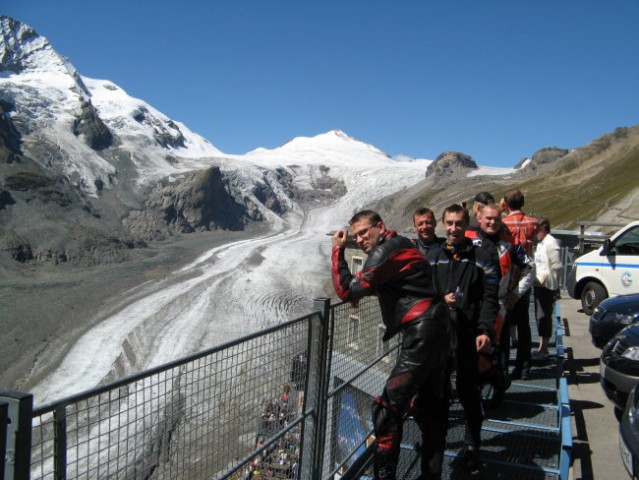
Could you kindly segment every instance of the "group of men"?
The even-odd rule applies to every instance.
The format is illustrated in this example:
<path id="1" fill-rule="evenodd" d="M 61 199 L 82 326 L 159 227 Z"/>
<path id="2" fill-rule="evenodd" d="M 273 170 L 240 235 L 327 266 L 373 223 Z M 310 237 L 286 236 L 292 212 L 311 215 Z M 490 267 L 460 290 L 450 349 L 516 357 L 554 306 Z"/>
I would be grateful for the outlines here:
<path id="1" fill-rule="evenodd" d="M 366 295 L 377 295 L 388 339 L 401 331 L 402 339 L 398 360 L 373 408 L 373 421 L 377 444 L 374 460 L 375 479 L 395 479 L 404 418 L 410 412 L 422 431 L 421 452 L 421 479 L 441 479 L 451 393 L 451 376 L 454 371 L 457 395 L 464 410 L 465 424 L 464 446 L 459 456 L 464 467 L 473 471 L 480 467 L 481 426 L 485 415 L 480 386 L 485 382 L 492 382 L 494 390 L 491 406 L 498 406 L 511 378 L 528 379 L 530 372 L 531 333 L 528 321 L 528 306 L 534 271 L 531 249 L 537 223 L 521 211 L 524 199 L 520 190 L 508 190 L 499 207 L 490 193 L 482 192 L 475 197 L 473 207 L 477 224 L 473 227 L 466 207 L 456 204 L 446 207 L 441 217 L 446 238 L 438 238 L 435 233 L 437 222 L 434 212 L 427 208 L 417 209 L 412 217 L 417 239 L 408 239 L 387 228 L 379 214 L 371 210 L 363 210 L 354 215 L 349 223 L 355 242 L 368 256 L 361 271 L 352 275 L 344 254 L 349 231 L 339 229 L 332 237 L 332 278 L 336 292 L 341 299 L 356 302 Z M 508 371 L 510 340 L 510 324 L 517 327 L 518 347 L 514 370 Z"/>

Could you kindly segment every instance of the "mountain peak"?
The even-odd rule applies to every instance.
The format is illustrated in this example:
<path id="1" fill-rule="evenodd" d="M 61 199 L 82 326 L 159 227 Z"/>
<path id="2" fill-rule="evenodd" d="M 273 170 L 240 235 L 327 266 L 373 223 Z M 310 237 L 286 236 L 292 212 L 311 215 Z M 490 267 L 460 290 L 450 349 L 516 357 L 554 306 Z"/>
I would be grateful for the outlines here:
<path id="1" fill-rule="evenodd" d="M 427 176 L 433 175 L 437 177 L 447 178 L 449 180 L 464 177 L 468 175 L 469 170 L 476 170 L 478 167 L 475 161 L 469 155 L 459 152 L 448 151 L 439 155 L 434 162 L 429 165 L 427 169 Z"/>
<path id="2" fill-rule="evenodd" d="M 258 153 L 263 154 L 269 152 L 275 154 L 300 154 L 306 152 L 315 152 L 322 151 L 328 154 L 338 152 L 345 154 L 349 154 L 359 157 L 361 153 L 367 156 L 382 157 L 385 159 L 390 159 L 389 155 L 373 145 L 363 142 L 353 137 L 338 129 L 334 129 L 327 132 L 310 137 L 306 137 L 302 136 L 291 139 L 273 150 L 269 150 L 261 148 L 248 153 L 252 154 Z"/>
<path id="3" fill-rule="evenodd" d="M 358 141 L 357 139 L 347 134 L 341 130 L 337 129 L 334 129 L 322 135 L 337 137 L 336 138 L 348 141 Z"/>
<path id="4" fill-rule="evenodd" d="M 55 71 L 59 73 L 75 76 L 75 70 L 64 58 L 57 54 L 46 38 L 37 34 L 35 30 L 25 24 L 6 16 L 0 16 L 0 70 L 9 71 L 18 74 L 29 70 L 38 71 Z"/>

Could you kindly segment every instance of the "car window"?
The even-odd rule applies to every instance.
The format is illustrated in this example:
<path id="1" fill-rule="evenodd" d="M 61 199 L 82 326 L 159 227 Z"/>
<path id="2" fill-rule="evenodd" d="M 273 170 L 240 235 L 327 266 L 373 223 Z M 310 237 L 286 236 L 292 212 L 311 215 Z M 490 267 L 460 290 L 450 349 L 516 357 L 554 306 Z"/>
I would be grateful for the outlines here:
<path id="1" fill-rule="evenodd" d="M 623 233 L 614 241 L 613 252 L 620 255 L 639 255 L 639 225 L 638 227 L 634 227 Z"/>

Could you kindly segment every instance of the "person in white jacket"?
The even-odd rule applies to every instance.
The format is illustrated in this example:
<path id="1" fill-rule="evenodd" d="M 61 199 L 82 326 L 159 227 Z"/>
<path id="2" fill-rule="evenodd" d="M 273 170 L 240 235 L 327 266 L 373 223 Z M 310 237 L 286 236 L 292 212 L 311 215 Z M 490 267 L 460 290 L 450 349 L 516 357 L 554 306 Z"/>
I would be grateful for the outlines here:
<path id="1" fill-rule="evenodd" d="M 535 262 L 536 276 L 534 288 L 535 309 L 539 338 L 539 346 L 537 352 L 533 355 L 533 359 L 546 359 L 548 355 L 548 347 L 550 338 L 552 334 L 554 303 L 559 293 L 559 278 L 562 267 L 560 255 L 560 246 L 558 240 L 550 234 L 550 222 L 546 219 L 540 219 L 539 226 L 536 235 L 538 242 L 535 254 Z"/>

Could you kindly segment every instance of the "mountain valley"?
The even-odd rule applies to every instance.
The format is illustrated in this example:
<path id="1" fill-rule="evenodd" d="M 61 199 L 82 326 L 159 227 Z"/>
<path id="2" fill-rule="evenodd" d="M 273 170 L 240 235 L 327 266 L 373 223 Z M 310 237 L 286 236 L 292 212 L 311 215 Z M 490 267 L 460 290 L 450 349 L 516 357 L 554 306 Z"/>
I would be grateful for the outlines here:
<path id="1" fill-rule="evenodd" d="M 636 206 L 639 196 L 639 126 L 621 127 L 579 148 L 547 147 L 505 169 L 479 166 L 467 153 L 447 151 L 434 160 L 416 159 L 401 161 L 336 129 L 313 137 L 297 137 L 272 150 L 258 149 L 243 155 L 227 155 L 205 139 L 109 81 L 85 78 L 30 27 L 7 17 L 0 17 L 0 307 L 3 329 L 0 339 L 0 390 L 35 388 L 64 366 L 76 343 L 100 325 L 112 325 L 109 336 L 118 339 L 109 356 L 94 384 L 136 371 L 301 313 L 314 297 L 332 294 L 323 290 L 329 275 L 330 230 L 343 226 L 354 210 L 376 208 L 394 229 L 410 232 L 414 208 L 427 205 L 438 213 L 451 202 L 470 202 L 475 193 L 488 189 L 497 197 L 513 186 L 526 193 L 526 212 L 550 218 L 553 228 L 575 229 L 581 221 L 625 222 L 638 218 Z M 133 345 L 139 346 L 132 360 L 121 353 Z M 182 333 L 178 348 L 167 340 Z M 46 399 L 74 390 L 52 391 Z"/>

